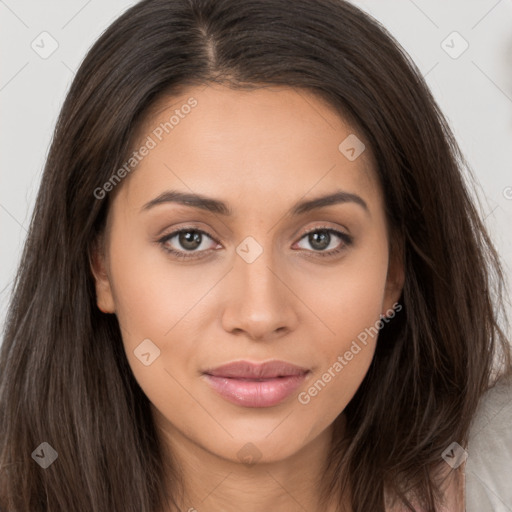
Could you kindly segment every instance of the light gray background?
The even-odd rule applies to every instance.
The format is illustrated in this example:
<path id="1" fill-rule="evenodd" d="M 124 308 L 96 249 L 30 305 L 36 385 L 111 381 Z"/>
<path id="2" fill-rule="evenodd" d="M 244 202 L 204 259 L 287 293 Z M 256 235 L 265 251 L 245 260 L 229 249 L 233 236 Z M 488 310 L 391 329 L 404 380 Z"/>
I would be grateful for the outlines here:
<path id="1" fill-rule="evenodd" d="M 512 129 L 512 2 L 508 0 L 367 0 L 353 2 L 382 22 L 406 49 L 420 68 L 453 129 L 478 179 L 482 210 L 510 276 L 511 270 L 512 241 L 509 226 L 512 221 L 512 154 L 510 150 Z M 0 0 L 0 37 L 1 47 L 0 103 L 2 119 L 0 137 L 0 228 L 1 232 L 0 263 L 0 328 L 3 324 L 13 278 L 20 255 L 57 115 L 75 72 L 90 46 L 114 19 L 135 2 L 130 0 L 54 0 L 42 2 L 35 0 Z M 39 35 L 46 31 L 58 42 L 58 49 L 44 60 L 30 45 L 50 48 L 48 37 Z M 441 44 L 453 46 L 452 53 L 460 49 L 462 40 L 448 36 L 455 30 L 469 43 L 468 49 L 455 59 L 446 53 Z"/>

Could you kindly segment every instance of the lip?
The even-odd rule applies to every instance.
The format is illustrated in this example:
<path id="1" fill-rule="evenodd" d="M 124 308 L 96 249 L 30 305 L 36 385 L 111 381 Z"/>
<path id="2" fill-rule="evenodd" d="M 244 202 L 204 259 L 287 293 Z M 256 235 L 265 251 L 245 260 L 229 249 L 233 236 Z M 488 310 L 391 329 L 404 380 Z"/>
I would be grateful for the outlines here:
<path id="1" fill-rule="evenodd" d="M 275 360 L 263 363 L 255 363 L 248 361 L 235 361 L 203 372 L 203 376 L 211 388 L 231 403 L 247 407 L 269 407 L 279 404 L 291 395 L 304 381 L 310 370 L 282 361 Z"/>

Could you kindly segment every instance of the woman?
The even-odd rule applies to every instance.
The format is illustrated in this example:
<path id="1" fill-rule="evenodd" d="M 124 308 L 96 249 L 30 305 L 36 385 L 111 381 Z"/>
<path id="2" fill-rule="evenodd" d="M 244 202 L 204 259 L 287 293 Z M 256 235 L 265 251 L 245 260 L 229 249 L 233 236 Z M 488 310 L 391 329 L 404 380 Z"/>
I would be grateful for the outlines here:
<path id="1" fill-rule="evenodd" d="M 446 122 L 413 63 L 380 25 L 350 4 L 337 0 L 263 0 L 241 3 L 230 0 L 144 0 L 125 13 L 101 36 L 82 63 L 62 109 L 41 185 L 10 308 L 0 359 L 0 509 L 10 511 L 103 511 L 326 510 L 331 511 L 464 510 L 464 471 L 471 426 L 485 390 L 512 375 L 510 348 L 498 321 L 500 302 L 491 302 L 502 280 L 498 258 L 469 195 L 462 174 L 464 160 Z"/>

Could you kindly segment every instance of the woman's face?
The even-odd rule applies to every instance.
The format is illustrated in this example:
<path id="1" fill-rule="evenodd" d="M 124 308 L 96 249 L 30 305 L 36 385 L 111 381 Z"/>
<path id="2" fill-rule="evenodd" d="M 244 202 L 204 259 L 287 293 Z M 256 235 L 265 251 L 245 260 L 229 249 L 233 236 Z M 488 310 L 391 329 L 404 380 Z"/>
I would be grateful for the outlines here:
<path id="1" fill-rule="evenodd" d="M 161 101 L 158 113 L 147 119 L 136 149 L 138 164 L 116 188 L 108 218 L 104 250 L 94 258 L 98 305 L 102 311 L 115 313 L 120 323 L 126 355 L 135 377 L 152 404 L 157 423 L 171 440 L 180 438 L 227 460 L 244 461 L 280 461 L 304 448 L 327 429 L 350 401 L 366 374 L 375 350 L 375 327 L 398 299 L 402 284 L 401 268 L 390 264 L 384 204 L 369 148 L 364 149 L 361 139 L 329 106 L 308 92 L 282 87 L 243 91 L 217 86 L 191 87 L 184 95 Z M 288 363 L 270 367 L 262 374 L 249 365 L 273 361 Z M 249 361 L 230 372 L 213 370 L 227 363 Z M 176 200 L 178 194 L 202 197 L 204 202 Z M 320 198 L 337 194 L 335 200 L 315 203 Z"/>

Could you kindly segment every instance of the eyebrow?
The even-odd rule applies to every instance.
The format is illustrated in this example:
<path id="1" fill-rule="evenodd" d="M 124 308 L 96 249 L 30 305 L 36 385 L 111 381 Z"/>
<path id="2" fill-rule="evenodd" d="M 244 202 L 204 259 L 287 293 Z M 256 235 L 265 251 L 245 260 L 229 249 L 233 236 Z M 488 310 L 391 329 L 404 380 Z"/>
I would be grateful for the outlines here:
<path id="1" fill-rule="evenodd" d="M 170 190 L 164 192 L 144 205 L 140 211 L 146 211 L 158 205 L 169 203 L 175 203 L 200 209 L 216 214 L 227 216 L 234 215 L 231 209 L 224 201 L 198 194 L 190 193 L 186 193 L 174 190 Z M 366 202 L 358 195 L 344 191 L 339 190 L 334 193 L 322 196 L 309 200 L 300 201 L 293 205 L 290 211 L 291 215 L 299 215 L 317 209 L 335 204 L 354 203 L 362 207 L 369 214 L 369 209 Z"/>

